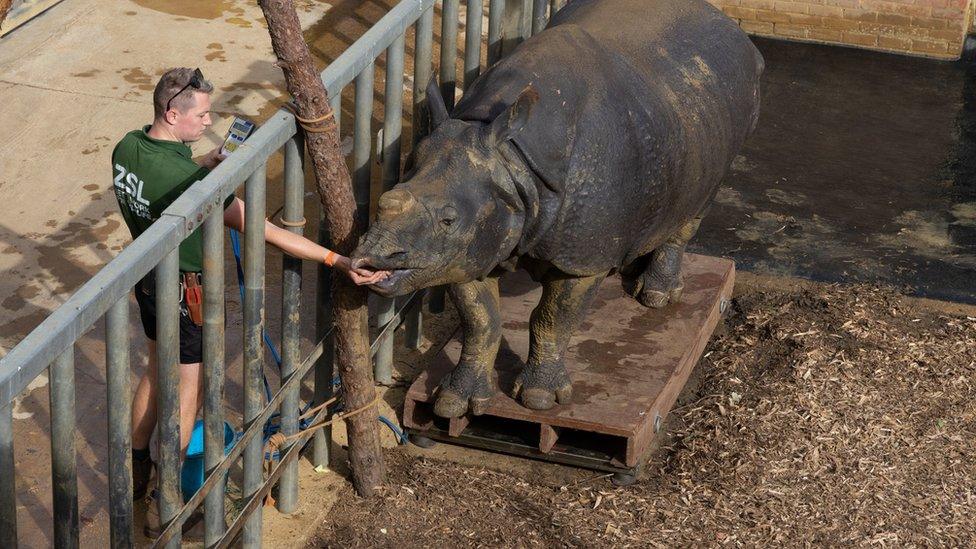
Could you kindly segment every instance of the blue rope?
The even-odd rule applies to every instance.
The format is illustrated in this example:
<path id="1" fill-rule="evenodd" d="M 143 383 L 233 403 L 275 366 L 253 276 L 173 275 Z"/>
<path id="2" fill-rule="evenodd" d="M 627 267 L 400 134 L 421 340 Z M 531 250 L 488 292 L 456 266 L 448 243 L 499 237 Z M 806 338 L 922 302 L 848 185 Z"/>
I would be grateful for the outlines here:
<path id="1" fill-rule="evenodd" d="M 240 241 L 239 234 L 235 229 L 229 229 L 232 247 L 235 258 L 237 276 L 241 302 L 244 302 L 244 274 L 242 266 Z M 276 413 L 270 416 L 263 429 L 263 436 L 265 441 L 280 430 L 280 414 Z M 402 445 L 408 442 L 407 434 L 399 429 L 393 421 L 381 415 L 377 418 L 392 430 L 398 441 Z M 262 334 L 264 340 L 280 370 L 282 363 L 281 357 L 267 331 L 263 329 Z M 270 384 L 266 376 L 262 370 L 262 376 L 267 400 L 270 401 L 273 397 Z M 311 418 L 300 420 L 299 429 L 304 431 L 311 423 Z M 305 414 L 311 407 L 313 402 L 309 402 L 304 407 L 300 407 L 299 415 Z M 335 376 L 332 383 L 337 390 L 341 383 L 340 376 Z M 332 412 L 337 412 L 343 408 L 340 402 Z"/>

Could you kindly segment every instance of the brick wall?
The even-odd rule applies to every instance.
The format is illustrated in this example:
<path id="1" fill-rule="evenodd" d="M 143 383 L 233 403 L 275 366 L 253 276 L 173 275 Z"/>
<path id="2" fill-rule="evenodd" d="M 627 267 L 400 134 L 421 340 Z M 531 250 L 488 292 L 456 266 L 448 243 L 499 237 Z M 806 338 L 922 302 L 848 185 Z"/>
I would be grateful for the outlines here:
<path id="1" fill-rule="evenodd" d="M 958 58 L 961 52 L 964 38 L 972 24 L 972 0 L 708 0 L 738 22 L 743 29 L 751 34 L 799 40 L 839 44 L 941 58 Z"/>

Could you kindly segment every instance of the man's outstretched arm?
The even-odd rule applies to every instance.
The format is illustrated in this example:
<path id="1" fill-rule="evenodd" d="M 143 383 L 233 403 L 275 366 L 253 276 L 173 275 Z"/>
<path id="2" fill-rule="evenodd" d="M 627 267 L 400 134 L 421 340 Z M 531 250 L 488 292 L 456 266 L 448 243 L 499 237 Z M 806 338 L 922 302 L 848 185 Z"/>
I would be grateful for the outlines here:
<path id="1" fill-rule="evenodd" d="M 345 273 L 354 282 L 359 285 L 372 284 L 386 278 L 388 271 L 376 271 L 362 268 L 352 269 L 349 258 L 329 250 L 302 236 L 283 229 L 266 220 L 265 225 L 265 238 L 266 242 L 280 249 L 287 254 L 300 259 L 325 263 Z M 233 202 L 224 210 L 224 224 L 228 227 L 244 233 L 244 202 L 236 197 Z"/>

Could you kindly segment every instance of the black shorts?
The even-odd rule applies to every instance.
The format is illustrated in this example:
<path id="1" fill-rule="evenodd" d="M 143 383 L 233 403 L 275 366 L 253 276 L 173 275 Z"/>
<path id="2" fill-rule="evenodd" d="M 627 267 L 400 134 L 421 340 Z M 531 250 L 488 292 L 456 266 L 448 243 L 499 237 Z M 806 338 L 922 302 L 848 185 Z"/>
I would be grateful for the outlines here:
<path id="1" fill-rule="evenodd" d="M 180 364 L 190 364 L 202 362 L 202 328 L 193 323 L 181 297 L 179 325 Z M 151 274 L 139 282 L 135 287 L 134 291 L 139 308 L 140 316 L 146 337 L 152 341 L 156 341 L 156 328 L 155 283 Z"/>

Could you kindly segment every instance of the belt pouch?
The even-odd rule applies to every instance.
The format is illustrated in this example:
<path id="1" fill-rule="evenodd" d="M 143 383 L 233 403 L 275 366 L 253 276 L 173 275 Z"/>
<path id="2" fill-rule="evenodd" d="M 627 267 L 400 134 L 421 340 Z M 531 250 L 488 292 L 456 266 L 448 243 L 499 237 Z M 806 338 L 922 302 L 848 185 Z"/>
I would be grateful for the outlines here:
<path id="1" fill-rule="evenodd" d="M 198 326 L 203 326 L 203 287 L 199 284 L 197 273 L 186 273 L 184 276 L 185 300 L 190 318 L 193 323 Z"/>

